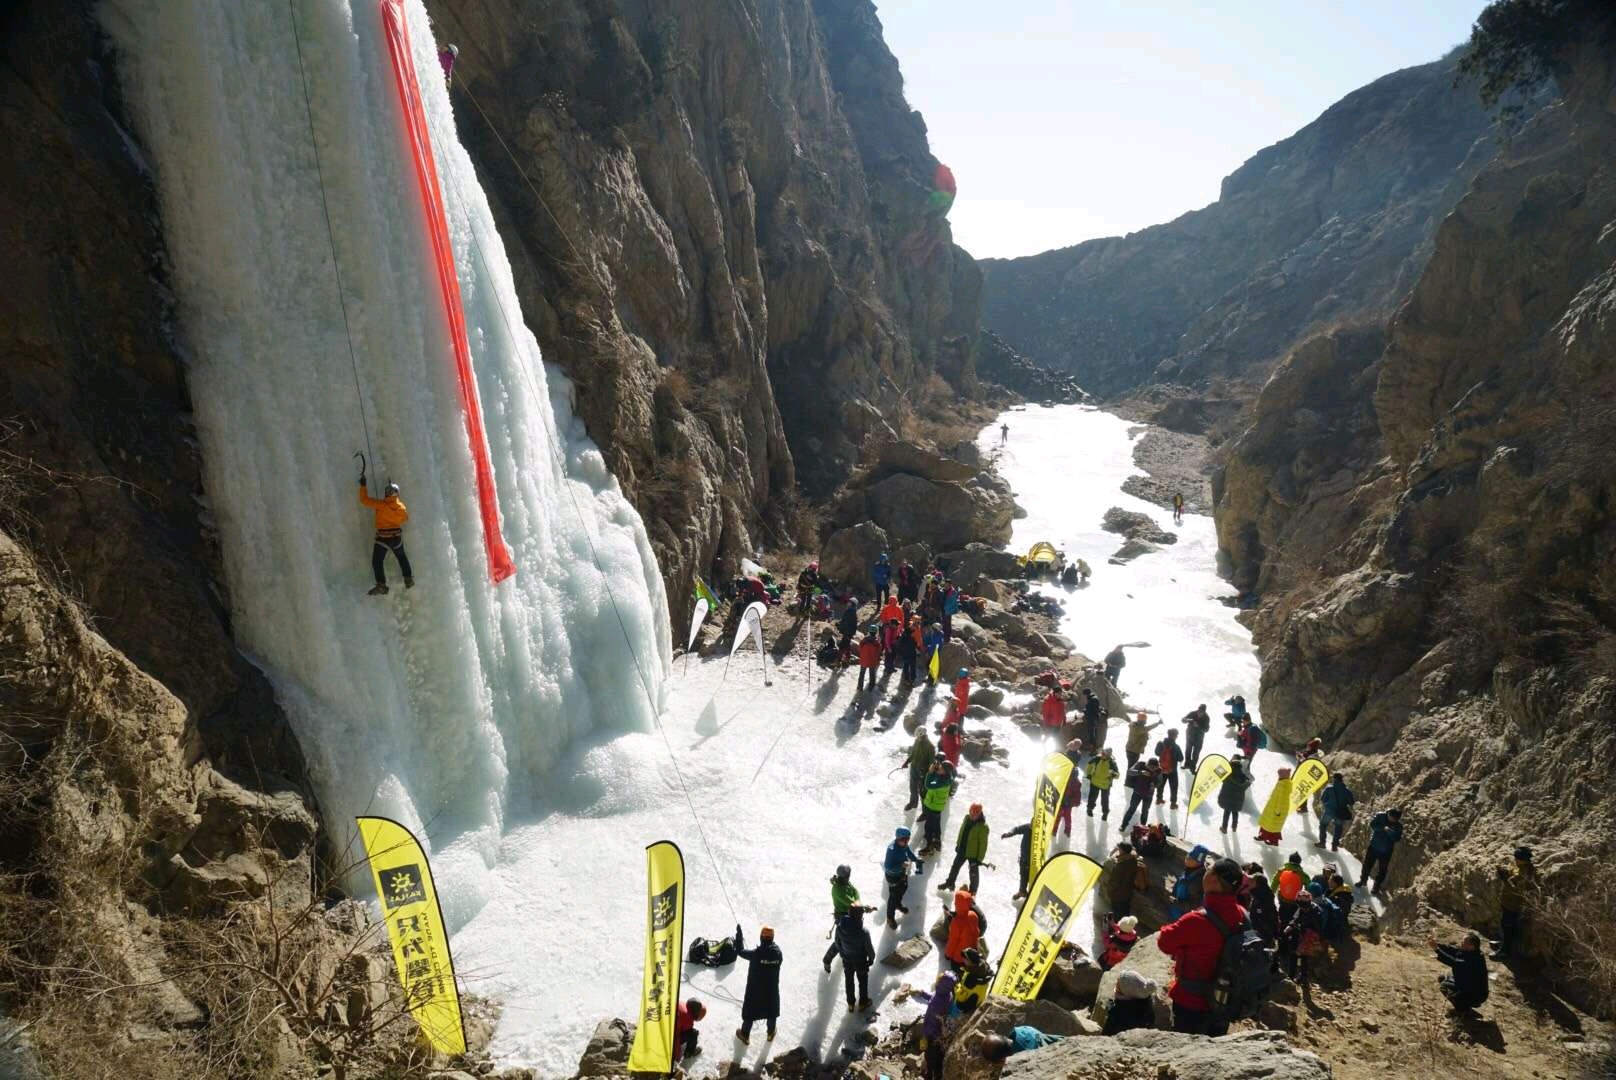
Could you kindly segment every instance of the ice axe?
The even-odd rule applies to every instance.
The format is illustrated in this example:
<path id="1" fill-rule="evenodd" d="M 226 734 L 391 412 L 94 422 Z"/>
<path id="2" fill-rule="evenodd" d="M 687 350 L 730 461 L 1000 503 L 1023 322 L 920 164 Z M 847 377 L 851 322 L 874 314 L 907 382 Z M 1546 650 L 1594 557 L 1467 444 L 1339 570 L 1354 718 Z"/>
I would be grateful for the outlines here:
<path id="1" fill-rule="evenodd" d="M 353 456 L 361 461 L 361 471 L 359 479 L 360 485 L 366 488 L 366 493 L 369 494 L 368 485 L 366 481 L 368 470 L 368 464 L 364 452 L 356 452 Z"/>

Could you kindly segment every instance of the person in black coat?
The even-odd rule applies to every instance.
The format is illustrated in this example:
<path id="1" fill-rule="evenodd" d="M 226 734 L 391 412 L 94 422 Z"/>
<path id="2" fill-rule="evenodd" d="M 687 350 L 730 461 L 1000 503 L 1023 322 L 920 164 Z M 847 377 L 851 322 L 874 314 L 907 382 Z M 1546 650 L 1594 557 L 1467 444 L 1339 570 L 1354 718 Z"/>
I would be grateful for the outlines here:
<path id="1" fill-rule="evenodd" d="M 835 932 L 835 943 L 843 968 L 846 999 L 849 1010 L 866 1010 L 872 1005 L 868 993 L 868 975 L 875 958 L 873 942 L 863 919 L 865 913 L 874 910 L 870 905 L 855 904 L 838 920 Z M 855 982 L 857 989 L 857 1004 L 855 1004 Z"/>
<path id="2" fill-rule="evenodd" d="M 1486 963 L 1480 948 L 1481 940 L 1477 933 L 1469 932 L 1458 947 L 1438 944 L 1434 937 L 1428 938 L 1428 945 L 1435 949 L 1437 960 L 1452 969 L 1450 973 L 1439 977 L 1439 990 L 1449 1001 L 1456 1013 L 1467 1013 L 1488 1000 L 1489 986 Z"/>
<path id="3" fill-rule="evenodd" d="M 1278 938 L 1280 929 L 1277 902 L 1266 873 L 1260 863 L 1251 863 L 1242 867 L 1246 874 L 1249 891 L 1241 897 L 1241 902 L 1247 907 L 1252 926 L 1267 944 L 1272 945 Z"/>
<path id="4" fill-rule="evenodd" d="M 1107 1010 L 1102 1034 L 1108 1036 L 1134 1029 L 1150 1029 L 1155 1027 L 1155 1008 L 1153 1000 L 1158 990 L 1155 982 L 1131 970 L 1125 970 L 1120 975 L 1115 986 L 1115 998 Z"/>
<path id="5" fill-rule="evenodd" d="M 1001 838 L 1021 837 L 1019 860 L 1019 888 L 1013 899 L 1019 900 L 1025 897 L 1029 887 L 1028 877 L 1031 849 L 1031 823 L 1029 822 L 1001 834 Z"/>
<path id="6" fill-rule="evenodd" d="M 774 930 L 767 925 L 760 928 L 758 947 L 750 950 L 744 948 L 742 928 L 737 924 L 734 942 L 737 955 L 749 963 L 742 1007 L 742 1024 L 735 1036 L 743 1043 L 748 1043 L 753 1024 L 759 1020 L 766 1021 L 768 1041 L 775 1038 L 777 1021 L 780 1010 L 779 984 L 782 953 L 774 940 Z"/>
<path id="7" fill-rule="evenodd" d="M 1233 770 L 1220 786 L 1217 798 L 1218 805 L 1223 811 L 1220 832 L 1228 832 L 1231 828 L 1238 829 L 1239 814 L 1245 803 L 1248 791 L 1253 782 L 1251 775 L 1246 771 L 1242 755 L 1236 753 L 1231 760 Z"/>

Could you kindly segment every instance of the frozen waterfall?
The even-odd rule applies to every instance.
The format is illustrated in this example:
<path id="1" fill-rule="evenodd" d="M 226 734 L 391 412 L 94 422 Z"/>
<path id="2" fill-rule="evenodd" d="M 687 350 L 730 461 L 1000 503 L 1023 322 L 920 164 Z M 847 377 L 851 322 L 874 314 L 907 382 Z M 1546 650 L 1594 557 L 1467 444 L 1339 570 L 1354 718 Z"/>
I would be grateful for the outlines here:
<path id="1" fill-rule="evenodd" d="M 643 527 L 572 412 L 570 383 L 546 367 L 526 326 L 489 206 L 458 136 L 424 5 L 410 0 L 405 9 L 442 186 L 505 534 L 518 565 L 515 579 L 490 586 L 468 448 L 420 199 L 414 188 L 376 0 L 107 0 L 100 15 L 117 48 L 124 89 L 155 170 L 203 454 L 207 495 L 218 522 L 237 640 L 270 674 L 307 752 L 326 821 L 335 825 L 363 812 L 393 816 L 436 844 L 447 915 L 456 924 L 476 911 L 506 817 L 575 735 L 597 728 L 645 729 L 660 706 L 670 647 L 661 580 Z M 399 482 L 411 516 L 405 535 L 418 586 L 405 593 L 391 559 L 392 596 L 368 598 L 371 514 L 356 504 L 356 451 L 364 448 L 360 394 L 375 454 L 371 478 Z M 294 10 L 358 371 L 351 370 L 294 34 Z"/>

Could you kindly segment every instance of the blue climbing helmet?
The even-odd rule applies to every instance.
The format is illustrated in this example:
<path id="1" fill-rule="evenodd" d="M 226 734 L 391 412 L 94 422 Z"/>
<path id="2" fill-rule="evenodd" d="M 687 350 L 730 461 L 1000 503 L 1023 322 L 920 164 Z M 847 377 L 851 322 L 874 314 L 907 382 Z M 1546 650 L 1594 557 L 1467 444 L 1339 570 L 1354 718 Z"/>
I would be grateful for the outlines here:
<path id="1" fill-rule="evenodd" d="M 895 839 L 902 840 L 909 839 L 912 835 L 911 829 L 907 827 L 901 826 L 896 828 L 895 833 Z"/>
<path id="2" fill-rule="evenodd" d="M 880 562 L 885 562 L 889 561 L 889 556 L 887 552 L 883 552 L 879 555 L 878 560 Z"/>
<path id="3" fill-rule="evenodd" d="M 957 678 L 963 678 L 968 677 L 969 673 L 967 668 L 962 667 L 958 671 Z"/>

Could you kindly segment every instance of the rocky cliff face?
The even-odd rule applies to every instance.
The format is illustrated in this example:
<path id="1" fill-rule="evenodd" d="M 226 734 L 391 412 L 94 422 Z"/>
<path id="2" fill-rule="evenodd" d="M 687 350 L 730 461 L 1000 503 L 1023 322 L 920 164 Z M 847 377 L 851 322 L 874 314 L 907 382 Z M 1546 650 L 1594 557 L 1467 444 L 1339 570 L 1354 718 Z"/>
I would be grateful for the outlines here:
<path id="1" fill-rule="evenodd" d="M 935 166 L 921 118 L 905 104 L 897 63 L 885 47 L 871 0 L 745 0 L 735 3 L 646 0 L 495 0 L 479 6 L 429 2 L 440 39 L 460 45 L 455 102 L 461 128 L 503 217 L 502 230 L 515 258 L 524 308 L 547 355 L 575 380 L 579 413 L 647 523 L 676 605 L 688 596 L 690 575 L 713 559 L 787 541 L 790 527 L 780 511 L 796 485 L 825 495 L 845 477 L 874 421 L 908 407 L 909 395 L 935 374 L 961 386 L 969 381 L 980 302 L 976 264 L 952 244 L 946 219 L 930 200 Z"/>
<path id="2" fill-rule="evenodd" d="M 1262 715 L 1290 742 L 1318 735 L 1335 747 L 1369 802 L 1400 799 L 1415 823 L 1411 854 L 1394 866 L 1393 881 L 1416 881 L 1420 898 L 1484 923 L 1495 916 L 1491 860 L 1519 842 L 1533 842 L 1558 899 L 1582 911 L 1581 881 L 1596 872 L 1616 807 L 1596 790 L 1616 760 L 1616 526 L 1609 454 L 1616 432 L 1616 73 L 1610 36 L 1591 35 L 1566 84 L 1566 99 L 1540 113 L 1483 172 L 1441 227 L 1425 271 L 1386 329 L 1344 330 L 1302 345 L 1277 369 L 1257 401 L 1253 426 L 1232 445 L 1218 491 L 1218 532 L 1235 581 L 1261 601 L 1252 619 L 1264 657 Z"/>
<path id="3" fill-rule="evenodd" d="M 1224 180 L 1218 202 L 1161 226 L 1014 260 L 985 260 L 985 324 L 1020 352 L 1073 374 L 1089 391 L 1110 397 L 1154 381 L 1197 384 L 1260 378 L 1308 329 L 1365 316 L 1386 317 L 1410 287 L 1430 253 L 1435 227 L 1498 146 L 1494 125 L 1470 88 L 1454 88 L 1454 58 L 1390 74 L 1349 95 L 1296 134 L 1260 152 Z"/>

